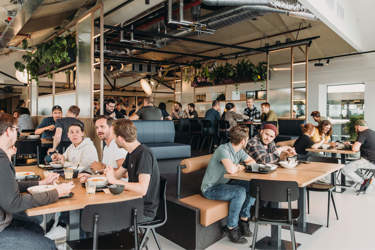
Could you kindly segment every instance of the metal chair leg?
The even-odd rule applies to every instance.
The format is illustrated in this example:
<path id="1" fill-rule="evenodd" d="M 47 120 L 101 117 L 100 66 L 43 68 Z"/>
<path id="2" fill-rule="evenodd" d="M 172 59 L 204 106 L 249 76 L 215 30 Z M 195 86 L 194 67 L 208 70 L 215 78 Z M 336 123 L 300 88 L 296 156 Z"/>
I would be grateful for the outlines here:
<path id="1" fill-rule="evenodd" d="M 151 229 L 146 229 L 146 230 L 141 240 L 141 242 L 139 246 L 139 249 L 142 249 L 143 248 L 147 238 L 148 234 L 150 230 Z"/>
<path id="2" fill-rule="evenodd" d="M 330 213 L 330 205 L 331 191 L 328 191 L 328 202 L 327 217 L 327 229 L 329 227 L 329 223 Z"/>
<path id="3" fill-rule="evenodd" d="M 98 226 L 99 216 L 98 214 L 94 214 L 94 218 L 93 233 L 93 250 L 97 250 L 98 248 Z"/>
<path id="4" fill-rule="evenodd" d="M 295 250 L 297 246 L 296 247 L 296 242 L 295 237 L 294 226 L 292 222 L 290 225 L 290 227 L 291 241 L 292 245 L 292 249 Z"/>
<path id="5" fill-rule="evenodd" d="M 308 192 L 306 192 L 307 196 L 307 212 L 309 215 L 310 211 L 310 199 L 309 190 L 305 190 Z"/>
<path id="6" fill-rule="evenodd" d="M 333 205 L 337 220 L 339 220 L 339 219 L 336 207 L 335 202 L 332 191 L 331 193 L 331 197 Z"/>
<path id="7" fill-rule="evenodd" d="M 258 228 L 258 224 L 256 221 L 255 224 L 253 239 L 252 246 L 251 245 L 252 249 L 253 250 L 255 250 L 255 246 L 257 238 Z"/>
<path id="8" fill-rule="evenodd" d="M 200 145 L 200 151 L 203 151 L 205 145 L 207 140 L 207 136 L 204 136 L 202 141 Z"/>
<path id="9" fill-rule="evenodd" d="M 156 236 L 156 233 L 154 228 L 152 228 L 151 231 L 153 235 L 154 238 L 159 250 L 161 250 L 160 244 Z"/>

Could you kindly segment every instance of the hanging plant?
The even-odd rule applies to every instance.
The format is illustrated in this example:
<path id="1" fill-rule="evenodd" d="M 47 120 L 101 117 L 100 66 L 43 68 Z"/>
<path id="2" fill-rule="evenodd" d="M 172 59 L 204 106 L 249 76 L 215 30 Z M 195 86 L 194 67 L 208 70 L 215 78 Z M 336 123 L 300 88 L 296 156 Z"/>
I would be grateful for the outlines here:
<path id="1" fill-rule="evenodd" d="M 16 61 L 14 65 L 18 71 L 22 71 L 27 70 L 30 76 L 30 80 L 36 80 L 38 83 L 38 75 L 55 70 L 62 66 L 70 63 L 76 60 L 76 55 L 77 53 L 75 36 L 71 34 L 64 37 L 58 37 L 48 42 L 40 44 L 36 48 L 33 52 L 27 52 L 22 58 L 23 62 Z M 25 38 L 22 42 L 23 47 L 25 50 L 28 46 L 27 40 Z M 49 74 L 49 77 L 52 77 L 52 74 Z"/>

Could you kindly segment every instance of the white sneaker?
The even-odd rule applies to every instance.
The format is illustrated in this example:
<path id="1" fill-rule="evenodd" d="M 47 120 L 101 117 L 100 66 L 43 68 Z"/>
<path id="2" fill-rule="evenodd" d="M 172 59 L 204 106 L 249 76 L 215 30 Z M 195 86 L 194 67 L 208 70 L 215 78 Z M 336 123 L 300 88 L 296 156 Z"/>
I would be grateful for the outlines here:
<path id="1" fill-rule="evenodd" d="M 66 237 L 66 228 L 60 227 L 62 226 L 58 226 L 53 228 L 44 236 L 52 240 L 62 239 L 62 238 Z"/>

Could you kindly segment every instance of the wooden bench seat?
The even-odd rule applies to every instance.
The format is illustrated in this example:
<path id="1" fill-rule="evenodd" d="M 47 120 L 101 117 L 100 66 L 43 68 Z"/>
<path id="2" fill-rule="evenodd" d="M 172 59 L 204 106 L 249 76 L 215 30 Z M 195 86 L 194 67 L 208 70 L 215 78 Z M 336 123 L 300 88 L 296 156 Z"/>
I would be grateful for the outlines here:
<path id="1" fill-rule="evenodd" d="M 196 208 L 200 210 L 200 221 L 201 225 L 206 227 L 228 216 L 229 203 L 226 201 L 210 200 L 205 198 L 201 195 L 200 194 L 196 194 L 180 199 L 180 202 Z"/>

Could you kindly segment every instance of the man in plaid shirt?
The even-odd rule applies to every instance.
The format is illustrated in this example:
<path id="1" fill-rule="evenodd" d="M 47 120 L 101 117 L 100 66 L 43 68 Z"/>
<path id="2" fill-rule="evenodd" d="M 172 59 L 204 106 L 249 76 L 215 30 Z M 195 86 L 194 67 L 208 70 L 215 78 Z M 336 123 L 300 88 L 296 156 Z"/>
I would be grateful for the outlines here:
<path id="1" fill-rule="evenodd" d="M 294 148 L 287 146 L 280 147 L 276 147 L 274 140 L 278 133 L 278 130 L 276 126 L 272 124 L 264 124 L 260 134 L 256 136 L 249 140 L 246 146 L 245 151 L 251 157 L 259 164 L 276 163 L 280 160 L 285 160 L 289 157 L 296 155 Z"/>
<path id="2" fill-rule="evenodd" d="M 260 115 L 261 115 L 259 110 L 254 106 L 254 99 L 252 98 L 250 98 L 246 100 L 247 109 L 246 107 L 244 110 L 244 115 L 245 115 L 249 116 L 249 120 L 252 121 L 256 119 L 260 120 Z"/>

